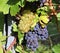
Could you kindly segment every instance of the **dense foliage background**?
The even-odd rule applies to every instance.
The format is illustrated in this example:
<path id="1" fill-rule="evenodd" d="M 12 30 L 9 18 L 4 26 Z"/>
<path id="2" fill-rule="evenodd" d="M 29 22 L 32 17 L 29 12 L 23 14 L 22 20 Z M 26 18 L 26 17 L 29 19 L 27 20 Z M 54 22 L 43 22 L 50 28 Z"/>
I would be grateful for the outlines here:
<path id="1" fill-rule="evenodd" d="M 52 0 L 52 2 L 54 9 L 53 10 L 49 9 L 51 6 L 40 6 L 41 4 L 39 0 L 0 0 L 0 53 L 13 53 L 14 50 L 16 52 L 19 53 L 17 52 L 22 53 L 60 53 L 60 0 Z M 25 32 L 29 32 L 27 31 L 31 29 L 32 31 L 34 27 L 38 21 L 38 17 L 40 17 L 40 13 L 43 15 L 47 15 L 45 16 L 49 15 L 50 19 L 50 21 L 47 26 L 48 31 L 49 35 L 48 39 L 44 40 L 39 40 L 38 42 L 39 46 L 36 50 L 36 51 L 29 50 L 26 46 L 25 43 L 26 45 L 26 39 L 25 41 L 24 36 Z M 26 21 L 28 20 L 31 19 L 31 21 L 30 22 Z M 25 21 L 23 22 L 18 20 L 21 20 L 20 19 Z M 14 47 L 14 49 L 10 50 L 10 49 L 11 48 Z M 31 22 L 32 26 L 28 24 L 30 24 Z M 5 48 L 9 48 L 8 47 L 10 46 L 10 48 L 8 49 Z M 25 18 L 28 17 L 29 17 L 29 19 Z M 26 23 L 27 25 L 25 28 Z M 9 38 L 10 36 L 11 40 Z M 56 13 L 58 14 L 55 14 Z M 33 18 L 30 18 L 31 17 Z"/>

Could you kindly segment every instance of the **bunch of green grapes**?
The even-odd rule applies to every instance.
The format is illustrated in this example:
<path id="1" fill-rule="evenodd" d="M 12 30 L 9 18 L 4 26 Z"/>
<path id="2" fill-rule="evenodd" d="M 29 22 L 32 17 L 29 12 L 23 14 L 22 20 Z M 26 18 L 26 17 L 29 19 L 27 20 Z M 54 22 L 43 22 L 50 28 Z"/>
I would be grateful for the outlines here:
<path id="1" fill-rule="evenodd" d="M 36 19 L 36 14 L 35 14 L 32 12 L 28 10 L 24 10 L 26 11 L 22 12 L 22 15 L 18 25 L 19 30 L 23 33 L 28 32 L 31 28 L 31 27 L 34 23 L 35 17 Z"/>

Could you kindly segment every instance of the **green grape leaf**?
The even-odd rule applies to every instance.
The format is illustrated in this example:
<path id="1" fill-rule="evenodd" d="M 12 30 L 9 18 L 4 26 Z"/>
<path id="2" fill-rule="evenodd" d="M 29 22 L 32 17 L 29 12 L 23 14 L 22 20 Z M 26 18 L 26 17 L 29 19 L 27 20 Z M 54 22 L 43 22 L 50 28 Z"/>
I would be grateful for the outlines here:
<path id="1" fill-rule="evenodd" d="M 17 46 L 15 50 L 20 53 L 29 53 L 27 52 L 24 50 L 23 50 L 22 46 Z"/>
<path id="2" fill-rule="evenodd" d="M 50 50 L 46 50 L 48 51 L 44 51 L 43 53 L 52 53 L 52 51 Z"/>
<path id="3" fill-rule="evenodd" d="M 24 35 L 25 34 L 21 33 L 22 32 L 18 30 L 18 34 L 19 44 L 21 44 L 23 39 Z"/>
<path id="4" fill-rule="evenodd" d="M 2 32 L 0 32 L 0 36 L 2 36 Z"/>
<path id="5" fill-rule="evenodd" d="M 6 39 L 5 41 L 1 41 L 2 46 L 3 45 L 6 44 Z"/>
<path id="6" fill-rule="evenodd" d="M 4 44 L 7 37 L 2 35 L 2 32 L 0 32 L 0 42 L 3 44 L 4 41 Z"/>
<path id="7" fill-rule="evenodd" d="M 15 50 L 18 52 L 19 52 L 23 49 L 22 48 L 21 46 L 17 46 Z"/>
<path id="8" fill-rule="evenodd" d="M 41 46 L 41 42 L 39 47 L 38 48 L 39 53 L 40 52 L 45 50 L 46 48 L 46 46 L 42 45 Z"/>
<path id="9" fill-rule="evenodd" d="M 44 11 L 48 11 L 48 9 L 49 11 L 48 6 L 44 6 L 44 7 L 39 8 Z"/>
<path id="10" fill-rule="evenodd" d="M 9 1 L 7 0 L 0 0 L 0 5 L 5 4 Z"/>
<path id="11" fill-rule="evenodd" d="M 12 5 L 10 8 L 10 12 L 11 16 L 15 16 L 19 11 L 19 9 L 20 9 L 18 5 L 16 4 L 17 5 Z"/>
<path id="12" fill-rule="evenodd" d="M 60 20 L 60 13 L 57 13 L 58 20 Z"/>
<path id="13" fill-rule="evenodd" d="M 39 7 L 36 11 L 38 15 L 40 12 L 41 14 L 41 11 Z"/>
<path id="14" fill-rule="evenodd" d="M 21 6 L 22 7 L 26 6 L 25 5 L 25 0 L 20 0 L 17 4 Z"/>
<path id="15" fill-rule="evenodd" d="M 3 53 L 3 50 L 1 42 L 0 43 L 0 53 Z"/>
<path id="16" fill-rule="evenodd" d="M 28 0 L 26 1 L 31 2 L 37 1 L 39 0 Z"/>
<path id="17" fill-rule="evenodd" d="M 2 41 L 6 40 L 7 37 L 2 35 L 1 37 L 0 35 L 0 41 Z"/>
<path id="18" fill-rule="evenodd" d="M 41 15 L 46 16 L 47 16 L 47 13 L 43 11 L 41 11 Z"/>
<path id="19" fill-rule="evenodd" d="M 52 49 L 54 53 L 60 53 L 60 44 L 56 44 L 58 45 L 55 45 Z"/>
<path id="20" fill-rule="evenodd" d="M 0 0 L 0 12 L 4 12 L 2 13 L 7 14 L 9 13 L 9 9 L 11 7 L 7 4 L 8 0 Z"/>
<path id="21" fill-rule="evenodd" d="M 0 13 L 0 31 L 2 32 L 3 31 L 4 21 L 4 17 L 3 13 Z"/>
<path id="22" fill-rule="evenodd" d="M 19 44 L 21 44 L 23 40 L 23 38 L 19 39 Z"/>
<path id="23" fill-rule="evenodd" d="M 7 53 L 12 53 L 12 51 L 8 50 Z"/>
<path id="24" fill-rule="evenodd" d="M 4 36 L 3 37 L 2 32 L 0 32 L 0 42 L 1 44 L 5 44 L 6 42 L 6 36 Z"/>
<path id="25" fill-rule="evenodd" d="M 45 6 L 40 8 L 39 7 L 36 11 L 38 15 L 39 14 L 41 13 L 43 15 L 47 15 L 48 11 L 49 10 L 47 6 Z M 46 12 L 45 13 L 45 11 L 46 11 Z"/>
<path id="26" fill-rule="evenodd" d="M 6 40 L 7 37 L 2 35 L 2 32 L 0 32 L 0 42 L 4 42 L 2 41 Z"/>
<path id="27" fill-rule="evenodd" d="M 36 14 L 35 13 L 35 17 L 33 21 L 34 22 L 32 26 L 31 24 L 31 28 L 34 28 L 39 19 L 38 15 Z"/>
<path id="28" fill-rule="evenodd" d="M 7 4 L 8 3 L 10 5 L 15 5 L 21 0 L 8 0 Z"/>
<path id="29" fill-rule="evenodd" d="M 20 39 L 24 37 L 24 34 L 20 32 L 22 31 L 18 30 L 18 38 Z"/>
<path id="30" fill-rule="evenodd" d="M 14 33 L 15 32 L 17 32 L 18 31 L 16 23 L 13 23 L 12 25 Z"/>

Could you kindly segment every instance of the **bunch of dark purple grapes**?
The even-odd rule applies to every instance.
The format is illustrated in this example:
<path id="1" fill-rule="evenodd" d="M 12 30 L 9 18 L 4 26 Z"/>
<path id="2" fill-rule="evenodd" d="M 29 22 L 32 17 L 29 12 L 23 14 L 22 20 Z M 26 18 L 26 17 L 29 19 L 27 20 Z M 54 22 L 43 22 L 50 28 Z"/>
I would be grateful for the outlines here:
<path id="1" fill-rule="evenodd" d="M 37 26 L 34 27 L 34 31 L 37 35 L 37 39 L 40 40 L 46 40 L 48 37 L 48 33 L 47 26 L 44 28 L 41 27 L 39 23 L 35 25 Z"/>
<path id="2" fill-rule="evenodd" d="M 40 7 L 42 7 L 46 1 L 47 0 L 39 0 L 40 4 Z"/>
<path id="3" fill-rule="evenodd" d="M 36 32 L 29 32 L 27 33 L 25 38 L 27 42 L 26 46 L 30 49 L 34 51 L 36 50 L 37 47 L 38 49 L 38 45 L 37 34 L 34 33 Z"/>
<path id="4" fill-rule="evenodd" d="M 43 28 L 42 29 L 39 23 L 37 23 L 36 26 L 35 26 L 33 31 L 30 31 L 25 34 L 25 38 L 27 42 L 26 41 L 26 46 L 30 49 L 34 51 L 36 51 L 36 50 L 38 47 L 38 40 L 46 40 L 48 38 L 48 34 L 47 27 Z"/>

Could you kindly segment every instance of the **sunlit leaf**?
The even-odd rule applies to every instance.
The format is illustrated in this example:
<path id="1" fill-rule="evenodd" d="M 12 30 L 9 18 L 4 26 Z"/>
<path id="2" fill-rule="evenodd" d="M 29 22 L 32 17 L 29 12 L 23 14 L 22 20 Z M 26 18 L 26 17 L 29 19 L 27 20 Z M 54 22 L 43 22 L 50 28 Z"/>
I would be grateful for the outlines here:
<path id="1" fill-rule="evenodd" d="M 9 0 L 0 0 L 0 5 L 6 4 L 8 1 Z"/>
<path id="2" fill-rule="evenodd" d="M 21 46 L 17 46 L 17 48 L 15 49 L 18 53 L 19 52 L 23 49 L 22 48 Z"/>
<path id="3" fill-rule="evenodd" d="M 12 5 L 10 8 L 10 12 L 11 16 L 15 16 L 19 11 L 19 6 L 17 5 Z"/>
<path id="4" fill-rule="evenodd" d="M 35 13 L 35 17 L 33 21 L 34 22 L 32 26 L 31 24 L 31 28 L 34 28 L 39 19 L 38 15 L 36 14 Z"/>
<path id="5" fill-rule="evenodd" d="M 25 34 L 21 33 L 21 31 L 18 31 L 18 38 L 20 39 L 24 37 L 24 35 Z"/>
<path id="6" fill-rule="evenodd" d="M 0 13 L 0 30 L 2 33 L 3 29 L 4 21 L 4 17 L 3 13 Z"/>
<path id="7" fill-rule="evenodd" d="M 21 44 L 23 39 L 24 35 L 25 34 L 21 33 L 22 32 L 18 30 L 18 34 L 19 44 Z"/>
<path id="8" fill-rule="evenodd" d="M 0 32 L 0 36 L 2 36 L 2 32 Z"/>
<path id="9" fill-rule="evenodd" d="M 26 1 L 31 2 L 37 1 L 39 0 L 28 0 Z"/>
<path id="10" fill-rule="evenodd" d="M 25 51 L 24 51 L 22 47 L 23 46 L 17 46 L 17 48 L 15 50 L 20 53 L 29 53 Z"/>
<path id="11" fill-rule="evenodd" d="M 4 35 L 0 36 L 0 41 L 2 41 L 6 40 L 6 36 L 2 36 Z"/>
<path id="12" fill-rule="evenodd" d="M 9 9 L 11 7 L 7 4 L 8 0 L 0 0 L 0 12 L 4 12 L 2 13 L 7 14 L 9 13 Z"/>
<path id="13" fill-rule="evenodd" d="M 26 6 L 25 5 L 25 0 L 20 0 L 17 4 L 21 6 L 22 7 Z"/>
<path id="14" fill-rule="evenodd" d="M 15 32 L 17 32 L 18 31 L 16 23 L 13 23 L 12 25 L 14 33 Z"/>
<path id="15" fill-rule="evenodd" d="M 60 13 L 58 13 L 57 16 L 58 20 L 60 20 Z"/>
<path id="16" fill-rule="evenodd" d="M 3 50 L 1 42 L 0 43 L 0 53 L 3 53 Z"/>

